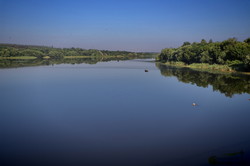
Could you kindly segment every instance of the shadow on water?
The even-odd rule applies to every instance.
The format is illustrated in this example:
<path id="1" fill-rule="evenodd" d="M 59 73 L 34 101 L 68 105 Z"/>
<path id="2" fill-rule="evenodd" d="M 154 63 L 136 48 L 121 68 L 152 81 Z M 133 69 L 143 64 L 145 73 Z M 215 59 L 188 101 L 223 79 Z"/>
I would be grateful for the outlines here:
<path id="1" fill-rule="evenodd" d="M 177 77 L 178 80 L 184 83 L 193 84 L 205 88 L 211 85 L 214 91 L 218 91 L 223 94 L 227 97 L 231 97 L 236 94 L 239 94 L 246 93 L 250 94 L 250 76 L 241 74 L 231 73 L 223 74 L 225 73 L 213 73 L 198 71 L 187 68 L 179 68 L 171 66 L 168 66 L 160 63 L 156 63 L 156 66 L 160 69 L 161 75 L 165 76 L 166 77 L 173 77 L 171 76 Z"/>
<path id="2" fill-rule="evenodd" d="M 120 56 L 106 57 L 102 57 L 94 56 L 92 57 L 73 58 L 66 57 L 68 58 L 50 59 L 39 59 L 41 58 L 33 59 L 0 59 L 0 68 L 15 68 L 19 67 L 38 66 L 46 66 L 58 64 L 83 64 L 81 63 L 88 64 L 95 64 L 99 62 L 117 61 L 124 60 L 130 60 L 139 58 L 137 57 L 130 57 Z M 153 58 L 150 56 L 146 56 L 144 57 L 140 57 L 140 59 L 144 59 Z"/>
<path id="3" fill-rule="evenodd" d="M 84 63 L 91 64 L 95 64 L 100 61 L 98 59 L 90 58 L 79 58 L 77 59 L 4 59 L 0 60 L 0 68 L 15 68 L 20 67 L 37 66 L 42 66 L 58 64 L 64 64 L 62 63 L 71 64 L 77 64 Z"/>
<path id="4" fill-rule="evenodd" d="M 97 57 L 93 57 L 93 58 L 72 58 L 52 59 L 38 59 L 40 58 L 34 59 L 1 59 L 0 62 L 0 68 L 15 68 L 20 67 L 37 66 L 42 66 L 58 64 L 83 64 L 81 63 L 90 64 L 95 64 L 101 61 L 109 61 L 114 60 L 110 58 L 108 59 L 102 59 Z"/>

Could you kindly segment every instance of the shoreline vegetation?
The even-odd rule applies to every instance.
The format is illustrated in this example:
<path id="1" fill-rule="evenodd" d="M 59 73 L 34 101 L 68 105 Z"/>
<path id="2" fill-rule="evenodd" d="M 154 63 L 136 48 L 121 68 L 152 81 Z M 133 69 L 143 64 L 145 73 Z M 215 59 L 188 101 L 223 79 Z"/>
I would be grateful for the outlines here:
<path id="1" fill-rule="evenodd" d="M 155 58 L 158 53 L 142 52 L 138 52 L 118 51 L 100 50 L 92 49 L 70 48 L 57 48 L 41 46 L 22 45 L 12 44 L 0 44 L 0 68 L 24 67 L 29 66 L 51 65 L 64 63 L 75 64 L 85 63 L 90 64 L 95 64 L 101 61 L 122 60 L 136 59 Z"/>
<path id="2" fill-rule="evenodd" d="M 0 59 L 33 59 L 37 58 L 42 59 L 52 59 L 73 58 L 79 58 L 100 57 L 135 57 L 140 58 L 151 57 L 155 57 L 157 53 L 145 52 L 139 52 L 119 51 L 99 50 L 95 49 L 91 49 L 73 48 L 75 47 L 69 48 L 57 48 L 42 46 L 23 45 L 13 44 L 0 44 Z"/>
<path id="3" fill-rule="evenodd" d="M 3 59 L 10 60 L 17 60 L 21 59 L 19 60 L 32 59 L 39 59 L 38 57 L 32 56 L 17 56 L 15 57 L 0 57 L 0 60 L 5 60 Z M 64 56 L 61 58 L 66 59 L 73 59 L 84 58 L 82 59 L 86 58 L 90 58 L 90 56 Z M 120 58 L 124 57 L 123 55 L 113 56 L 108 55 L 103 58 Z M 48 59 L 52 58 L 48 56 L 44 56 L 44 57 L 41 58 L 43 59 Z"/>
<path id="4" fill-rule="evenodd" d="M 225 74 L 236 73 L 250 75 L 250 72 L 241 71 L 237 71 L 235 70 L 231 67 L 227 65 L 214 64 L 202 63 L 193 63 L 189 65 L 182 62 L 164 62 L 166 63 L 159 62 L 164 65 L 182 68 L 187 68 L 198 71 L 202 71 L 212 73 L 223 73 Z"/>
<path id="5" fill-rule="evenodd" d="M 199 44 L 195 42 L 191 44 L 190 42 L 184 42 L 182 46 L 177 48 L 166 48 L 162 50 L 160 54 L 156 59 L 156 61 L 160 62 L 166 65 L 181 67 L 192 68 L 190 69 L 212 72 L 239 72 L 245 74 L 250 74 L 250 37 L 243 42 L 239 42 L 236 38 L 231 38 L 221 42 L 213 42 L 211 39 L 208 43 L 203 38 Z"/>
<path id="6" fill-rule="evenodd" d="M 17 59 L 15 60 L 21 59 L 25 59 L 23 60 L 28 59 L 35 59 L 38 57 L 30 56 L 20 56 L 16 57 L 0 57 L 0 61 L 1 60 L 7 59 L 5 60 L 11 59 L 15 59 L 13 60 Z"/>

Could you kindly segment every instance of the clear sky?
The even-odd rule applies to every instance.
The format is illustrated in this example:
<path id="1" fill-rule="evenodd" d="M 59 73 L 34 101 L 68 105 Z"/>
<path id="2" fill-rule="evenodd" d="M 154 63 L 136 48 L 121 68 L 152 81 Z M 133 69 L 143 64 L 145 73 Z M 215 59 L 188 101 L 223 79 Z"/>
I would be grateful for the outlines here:
<path id="1" fill-rule="evenodd" d="M 184 41 L 197 42 L 203 38 L 207 40 L 220 41 L 225 40 L 231 37 L 235 37 L 241 41 L 250 37 L 250 0 L 0 0 L 0 43 L 30 44 L 35 45 L 42 45 L 58 47 L 73 47 L 115 50 L 142 51 L 159 51 L 164 48 L 169 47 L 179 47 Z"/>

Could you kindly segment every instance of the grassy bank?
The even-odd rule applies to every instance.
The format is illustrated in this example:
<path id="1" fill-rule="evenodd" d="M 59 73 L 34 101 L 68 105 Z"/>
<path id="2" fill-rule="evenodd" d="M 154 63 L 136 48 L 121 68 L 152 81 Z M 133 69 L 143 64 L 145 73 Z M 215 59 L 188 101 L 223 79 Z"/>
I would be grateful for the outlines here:
<path id="1" fill-rule="evenodd" d="M 20 56 L 16 57 L 0 57 L 0 61 L 2 59 L 15 59 L 13 60 L 17 59 L 15 60 L 22 59 L 20 60 L 25 59 L 35 59 L 38 57 L 30 56 Z"/>
<path id="2" fill-rule="evenodd" d="M 35 59 L 38 57 L 30 56 L 18 56 L 14 57 L 0 57 L 0 59 Z M 95 58 L 99 56 L 64 56 L 63 58 L 67 59 L 71 59 L 84 58 Z M 115 56 L 111 56 L 107 55 L 108 56 L 104 56 L 100 58 L 121 58 L 126 56 L 119 55 Z M 50 57 L 48 56 L 44 56 L 43 59 L 50 59 Z"/>
<path id="3" fill-rule="evenodd" d="M 186 64 L 182 62 L 164 62 L 166 63 L 162 63 L 164 64 L 177 67 L 184 67 L 194 69 L 194 70 L 205 71 L 213 73 L 219 73 L 217 72 L 221 73 L 222 72 L 227 73 L 236 72 L 246 74 L 250 74 L 250 72 L 240 72 L 235 70 L 231 67 L 227 65 L 223 65 L 213 64 L 211 65 L 207 63 L 193 63 L 189 65 Z"/>
<path id="4" fill-rule="evenodd" d="M 101 56 L 64 56 L 65 59 L 69 59 L 80 58 L 116 58 L 127 57 L 122 55 L 113 56 L 109 55 L 107 55 L 103 56 L 99 57 Z"/>
<path id="5" fill-rule="evenodd" d="M 0 61 L 1 59 L 5 60 L 3 59 L 9 60 L 7 59 L 12 60 L 10 59 L 16 60 L 14 59 L 18 60 L 20 59 L 20 60 L 24 59 L 22 60 L 29 59 L 37 59 L 37 57 L 31 56 L 17 56 L 15 57 L 0 57 Z M 94 58 L 97 56 L 65 56 L 62 58 L 67 59 L 71 59 L 86 58 Z M 121 57 L 125 57 L 123 56 L 105 56 L 102 58 L 112 58 L 119 57 L 117 58 Z M 50 59 L 50 58 L 49 56 L 45 56 L 41 59 Z"/>

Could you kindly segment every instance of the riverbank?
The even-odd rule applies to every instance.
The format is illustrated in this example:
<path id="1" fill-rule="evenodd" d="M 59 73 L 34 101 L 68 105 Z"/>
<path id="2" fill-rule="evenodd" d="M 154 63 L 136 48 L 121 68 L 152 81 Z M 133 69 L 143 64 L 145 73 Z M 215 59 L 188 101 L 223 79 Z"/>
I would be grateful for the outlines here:
<path id="1" fill-rule="evenodd" d="M 136 57 L 131 57 L 119 55 L 115 56 L 106 55 L 108 56 L 64 56 L 61 58 L 52 58 L 48 56 L 44 56 L 40 58 L 32 56 L 26 56 L 6 57 L 0 57 L 0 69 L 3 68 L 15 68 L 19 67 L 36 66 L 48 65 L 61 64 L 83 64 L 81 63 L 90 64 L 95 64 L 99 62 L 112 61 L 121 61 L 126 60 L 139 59 Z M 146 59 L 144 58 L 140 57 L 142 58 L 140 59 Z"/>
<path id="2" fill-rule="evenodd" d="M 181 67 L 190 68 L 195 70 L 204 71 L 212 73 L 238 73 L 250 75 L 250 72 L 247 72 L 237 71 L 231 67 L 227 65 L 223 65 L 215 64 L 211 65 L 207 63 L 193 63 L 189 65 L 186 64 L 182 62 L 164 62 L 166 63 L 160 62 L 163 64 L 176 67 Z"/>
<path id="3" fill-rule="evenodd" d="M 0 60 L 12 60 L 10 59 L 15 60 L 24 60 L 31 59 L 35 59 L 38 57 L 30 56 L 18 56 L 16 57 L 0 57 Z"/>
<path id="4" fill-rule="evenodd" d="M 243 41 L 239 41 L 235 38 L 230 38 L 226 40 L 219 42 L 206 42 L 206 40 L 202 39 L 201 42 L 194 42 L 192 43 L 188 42 L 184 42 L 183 45 L 177 48 L 167 48 L 163 49 L 157 59 L 162 62 L 166 62 L 175 63 L 177 63 L 173 65 L 177 66 L 188 67 L 193 69 L 206 70 L 214 72 L 214 71 L 229 72 L 238 72 L 243 73 L 247 72 L 249 75 L 250 69 L 250 38 Z M 183 62 L 180 65 L 179 62 Z M 184 65 L 189 64 L 191 65 Z"/>
<path id="5" fill-rule="evenodd" d="M 8 57 L 1 57 L 0 55 L 0 60 L 19 60 L 34 59 L 38 59 L 40 58 L 38 58 L 34 56 L 24 56 Z M 82 59 L 87 58 L 100 58 L 97 56 L 64 56 L 63 59 L 79 59 L 84 58 Z M 106 55 L 108 56 L 104 56 L 101 58 L 121 58 L 126 57 L 121 55 L 116 56 L 112 56 Z M 45 56 L 40 59 L 43 59 L 54 59 L 48 56 Z M 56 59 L 61 59 L 59 58 L 53 58 Z"/>

